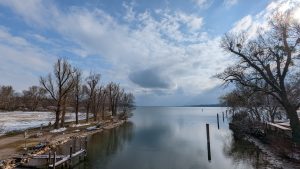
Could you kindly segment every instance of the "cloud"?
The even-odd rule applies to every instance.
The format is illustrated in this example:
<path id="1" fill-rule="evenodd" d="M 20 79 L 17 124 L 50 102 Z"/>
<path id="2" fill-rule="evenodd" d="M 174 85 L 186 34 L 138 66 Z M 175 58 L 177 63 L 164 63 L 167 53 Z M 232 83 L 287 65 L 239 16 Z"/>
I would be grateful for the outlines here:
<path id="1" fill-rule="evenodd" d="M 125 8 L 126 12 L 124 16 L 124 19 L 129 22 L 133 21 L 135 18 L 136 13 L 135 12 L 133 8 L 134 4 L 133 0 L 130 4 L 123 2 L 123 7 Z"/>
<path id="2" fill-rule="evenodd" d="M 53 7 L 51 3 L 46 3 L 46 1 L 34 0 L 26 0 L 26 3 L 22 2 L 18 0 L 0 0 L 0 4 L 6 6 L 10 8 L 25 20 L 28 24 L 32 24 L 41 26 L 45 26 L 47 25 L 47 21 L 52 18 L 51 14 L 56 16 L 56 12 L 53 10 L 57 10 Z"/>
<path id="3" fill-rule="evenodd" d="M 12 85 L 19 91 L 24 89 L 29 86 L 34 84 L 38 84 L 38 76 L 42 74 L 39 72 L 49 71 L 51 67 L 49 63 L 51 63 L 53 56 L 42 49 L 35 46 L 22 37 L 16 36 L 11 34 L 8 29 L 4 27 L 0 27 L 0 46 L 1 56 L 0 54 L 1 66 L 0 73 L 1 75 L 0 84 L 7 85 Z"/>
<path id="4" fill-rule="evenodd" d="M 44 12 L 39 10 L 35 10 L 35 15 L 44 16 L 53 16 L 47 20 L 48 25 L 47 29 L 54 31 L 71 44 L 76 47 L 67 50 L 75 54 L 86 57 L 95 56 L 101 57 L 105 62 L 109 62 L 111 66 L 107 72 L 109 80 L 117 81 L 137 95 L 142 95 L 146 93 L 151 93 L 160 95 L 165 94 L 169 95 L 175 92 L 180 88 L 183 93 L 195 95 L 220 83 L 217 79 L 209 78 L 219 71 L 223 70 L 228 62 L 227 56 L 223 54 L 219 46 L 220 37 L 209 37 L 207 33 L 201 30 L 203 23 L 202 17 L 195 14 L 190 14 L 179 11 L 162 10 L 158 11 L 152 11 L 148 10 L 130 15 L 126 20 L 133 23 L 129 24 L 121 22 L 104 11 L 98 8 L 72 7 L 65 12 L 57 9 L 54 4 L 51 4 L 51 9 Z M 40 24 L 40 19 L 35 19 L 32 15 L 24 14 L 22 10 L 15 12 L 27 20 Z M 134 11 L 131 7 L 127 6 L 127 10 Z M 38 36 L 35 37 L 41 40 L 45 39 Z M 40 1 L 37 6 L 44 3 Z M 17 11 L 19 8 L 12 7 Z M 30 7 L 34 9 L 38 7 Z"/>
<path id="5" fill-rule="evenodd" d="M 258 31 L 263 32 L 269 30 L 269 22 L 268 24 L 269 19 L 273 17 L 276 12 L 283 13 L 289 12 L 290 10 L 296 21 L 298 20 L 299 22 L 299 18 L 297 14 L 300 13 L 300 2 L 295 0 L 277 0 L 279 1 L 274 1 L 269 4 L 266 8 L 257 14 L 253 15 L 248 15 L 244 17 L 240 20 L 235 23 L 230 31 L 234 33 L 245 32 L 248 34 L 249 38 L 252 38 L 258 35 Z"/>
<path id="6" fill-rule="evenodd" d="M 145 98 L 145 94 L 155 97 L 159 95 L 161 99 L 182 98 L 179 96 L 194 97 L 217 86 L 222 82 L 211 77 L 226 68 L 231 62 L 230 56 L 224 54 L 219 45 L 221 37 L 216 35 L 211 35 L 202 28 L 206 20 L 200 15 L 177 10 L 161 9 L 140 11 L 135 9 L 133 4 L 123 4 L 125 14 L 118 18 L 97 7 L 75 6 L 69 7 L 65 10 L 60 10 L 53 1 L 30 0 L 26 5 L 27 10 L 21 5 L 25 2 L 3 0 L 0 4 L 9 7 L 29 25 L 35 31 L 37 24 L 46 30 L 60 37 L 59 42 L 62 47 L 53 49 L 45 50 L 30 43 L 24 38 L 12 35 L 9 31 L 1 30 L 0 35 L 4 40 L 0 44 L 0 52 L 4 51 L 11 59 L 6 59 L 5 63 L 14 62 L 18 65 L 27 66 L 30 71 L 35 73 L 50 63 L 46 58 L 52 57 L 52 52 L 59 53 L 57 49 L 63 53 L 68 52 L 82 60 L 93 57 L 102 58 L 95 61 L 94 65 L 99 64 L 99 68 L 105 63 L 109 64 L 109 68 L 104 68 L 106 81 L 115 81 L 119 82 L 139 98 Z M 248 15 L 233 25 L 232 31 L 245 31 L 255 32 L 257 26 L 262 25 L 273 9 L 280 2 L 273 2 L 267 9 L 256 15 Z M 31 36 L 41 42 L 45 43 L 49 41 L 49 37 L 37 35 Z M 203 7 L 210 5 L 212 0 L 199 0 L 194 2 Z M 29 58 L 24 63 L 20 63 L 23 55 Z M 29 61 L 41 66 L 30 66 Z M 90 69 L 85 65 L 81 65 L 85 69 Z"/>
<path id="7" fill-rule="evenodd" d="M 251 15 L 247 15 L 237 22 L 236 22 L 231 30 L 233 33 L 237 33 L 242 32 L 249 30 L 252 25 L 253 25 L 253 20 Z"/>
<path id="8" fill-rule="evenodd" d="M 157 71 L 157 69 L 153 68 L 155 69 L 149 69 L 141 71 L 131 73 L 130 75 L 129 73 L 129 79 L 136 84 L 144 88 L 156 88 L 167 89 L 172 87 L 173 86 L 170 78 L 161 74 L 161 72 Z"/>
<path id="9" fill-rule="evenodd" d="M 193 0 L 193 1 L 198 7 L 203 8 L 208 8 L 213 2 L 213 0 Z"/>
<path id="10" fill-rule="evenodd" d="M 224 2 L 223 2 L 225 6 L 229 8 L 230 7 L 237 4 L 238 2 L 238 0 L 224 0 Z"/>

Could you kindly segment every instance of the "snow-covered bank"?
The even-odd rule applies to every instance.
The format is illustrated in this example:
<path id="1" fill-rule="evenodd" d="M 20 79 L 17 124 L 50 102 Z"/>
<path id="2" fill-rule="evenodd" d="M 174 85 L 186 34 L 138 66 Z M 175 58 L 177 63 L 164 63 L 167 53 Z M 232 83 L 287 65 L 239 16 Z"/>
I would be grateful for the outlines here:
<path id="1" fill-rule="evenodd" d="M 6 133 L 11 131 L 22 130 L 35 127 L 40 127 L 41 125 L 46 126 L 51 122 L 53 124 L 55 118 L 55 114 L 52 112 L 30 112 L 14 111 L 12 112 L 0 112 L 0 135 L 2 135 Z M 75 121 L 75 113 L 67 113 L 65 119 L 66 117 L 66 122 L 73 121 Z M 80 120 L 85 119 L 85 113 L 79 113 L 79 118 Z"/>

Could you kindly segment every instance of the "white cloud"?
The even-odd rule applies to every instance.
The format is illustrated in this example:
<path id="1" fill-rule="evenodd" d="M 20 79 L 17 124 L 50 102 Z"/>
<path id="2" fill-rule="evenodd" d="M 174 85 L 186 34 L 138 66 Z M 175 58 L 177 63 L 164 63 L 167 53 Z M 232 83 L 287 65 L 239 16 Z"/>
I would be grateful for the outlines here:
<path id="1" fill-rule="evenodd" d="M 248 30 L 251 26 L 253 22 L 252 20 L 252 16 L 250 15 L 248 15 L 246 16 L 234 24 L 232 31 L 235 32 L 240 32 Z"/>
<path id="2" fill-rule="evenodd" d="M 216 38 L 209 39 L 206 32 L 200 31 L 203 24 L 203 19 L 199 16 L 178 11 L 172 12 L 168 10 L 160 10 L 155 14 L 160 16 L 155 18 L 149 10 L 141 13 L 133 13 L 133 9 L 129 6 L 125 6 L 129 13 L 125 20 L 130 21 L 136 20 L 135 28 L 130 28 L 129 25 L 121 24 L 114 18 L 102 10 L 97 8 L 89 9 L 78 7 L 72 7 L 67 13 L 60 11 L 52 4 L 52 10 L 46 10 L 47 14 L 39 10 L 35 10 L 35 15 L 43 16 L 48 15 L 54 17 L 47 19 L 48 28 L 56 31 L 65 39 L 80 46 L 72 52 L 85 56 L 96 55 L 103 57 L 113 65 L 110 74 L 111 80 L 121 81 L 123 85 L 139 94 L 143 94 L 144 91 L 157 92 L 157 90 L 140 87 L 132 82 L 128 78 L 131 73 L 138 72 L 148 69 L 157 68 L 161 77 L 172 80 L 172 88 L 163 89 L 162 93 L 170 93 L 174 92 L 179 88 L 184 89 L 184 92 L 195 95 L 220 83 L 215 79 L 209 78 L 223 67 L 216 63 L 224 63 L 228 60 L 218 47 L 220 39 Z M 17 8 L 15 4 L 12 8 L 26 20 L 41 24 L 40 18 L 35 18 L 33 14 L 24 14 L 22 8 Z M 33 9 L 38 8 L 41 2 L 36 1 L 37 7 L 29 7 Z M 43 38 L 36 36 L 41 41 Z M 45 8 L 44 5 L 41 9 Z"/>
<path id="3" fill-rule="evenodd" d="M 131 4 L 126 4 L 128 3 L 123 2 L 123 7 L 125 8 L 126 12 L 124 18 L 126 20 L 129 22 L 133 21 L 135 18 L 136 13 L 135 12 L 133 8 L 134 4 L 132 0 Z"/>
<path id="4" fill-rule="evenodd" d="M 171 12 L 167 10 L 163 10 L 158 13 L 160 19 L 154 18 L 149 11 L 136 14 L 135 21 L 137 21 L 136 28 L 130 28 L 125 24 L 121 24 L 109 15 L 100 9 L 88 10 L 77 8 L 68 13 L 61 14 L 59 18 L 56 18 L 57 31 L 71 41 L 77 43 L 82 48 L 79 50 L 87 55 L 99 55 L 105 57 L 113 66 L 111 76 L 116 80 L 125 82 L 131 88 L 137 92 L 142 92 L 146 90 L 150 91 L 153 89 L 144 89 L 129 81 L 128 77 L 131 73 L 153 68 L 158 68 L 161 75 L 167 79 L 172 79 L 174 84 L 173 87 L 165 90 L 176 90 L 177 87 L 181 87 L 188 93 L 195 94 L 213 87 L 219 83 L 216 79 L 209 79 L 213 75 L 219 67 L 215 61 L 226 63 L 225 57 L 218 48 L 219 44 L 219 39 L 208 40 L 206 33 L 200 31 L 203 22 L 201 17 L 180 12 Z M 197 47 L 202 50 L 196 50 Z M 210 55 L 214 55 L 213 59 Z"/>
<path id="5" fill-rule="evenodd" d="M 133 6 L 129 4 L 124 5 L 126 12 L 124 16 L 126 23 L 121 22 L 104 11 L 95 7 L 89 9 L 81 7 L 71 7 L 67 12 L 58 10 L 54 4 L 47 4 L 52 8 L 47 8 L 44 1 L 35 0 L 28 4 L 28 9 L 34 9 L 26 14 L 23 7 L 19 7 L 20 1 L 13 1 L 13 4 L 8 1 L 2 1 L 17 13 L 27 22 L 45 26 L 50 30 L 54 31 L 60 35 L 65 40 L 76 45 L 76 48 L 67 50 L 85 57 L 92 55 L 98 56 L 103 58 L 113 66 L 109 71 L 109 80 L 118 81 L 138 95 L 142 95 L 146 92 L 166 93 L 170 94 L 179 91 L 191 95 L 196 95 L 209 89 L 213 88 L 221 82 L 210 77 L 216 73 L 220 72 L 230 63 L 230 59 L 222 51 L 219 47 L 220 37 L 209 36 L 206 32 L 201 29 L 203 25 L 203 17 L 194 14 L 190 14 L 179 11 L 162 10 L 138 12 L 134 10 Z M 13 36 L 2 30 L 2 37 L 9 39 L 9 43 L 13 43 L 13 48 L 7 45 L 1 44 L 0 51 L 5 51 L 18 60 L 21 60 L 20 56 L 35 56 L 33 61 L 39 65 L 39 58 L 45 58 L 43 50 L 34 47 L 23 38 Z M 249 15 L 234 24 L 232 31 L 246 31 L 255 32 L 257 27 L 262 24 L 270 13 L 272 8 L 278 4 L 271 3 L 267 9 L 255 16 Z M 159 77 L 160 84 L 171 84 L 162 89 L 154 89 L 140 86 L 129 79 L 129 75 L 144 71 L 154 69 L 158 71 L 151 72 L 151 77 Z M 205 6 L 213 1 L 199 0 L 195 2 L 200 6 Z M 24 52 L 9 51 L 13 49 L 22 48 Z M 173 82 L 166 83 L 161 80 L 169 80 Z M 43 40 L 42 37 L 36 36 L 37 39 Z M 23 63 L 24 66 L 31 65 L 28 63 Z M 160 76 L 155 75 L 159 72 Z"/>
<path id="6" fill-rule="evenodd" d="M 203 8 L 207 8 L 212 4 L 213 0 L 193 0 L 193 1 L 198 7 Z"/>
<path id="7" fill-rule="evenodd" d="M 291 10 L 293 15 L 294 15 L 294 19 L 300 21 L 300 16 L 298 16 L 298 14 L 300 10 L 300 2 L 296 0 L 277 0 L 279 1 L 274 1 L 269 4 L 266 8 L 257 14 L 255 15 L 248 15 L 244 17 L 240 20 L 235 23 L 230 31 L 231 32 L 237 33 L 242 32 L 246 32 L 249 36 L 249 38 L 253 38 L 253 37 L 257 36 L 258 31 L 262 31 L 260 32 L 266 31 L 270 28 L 268 22 L 269 19 L 273 17 L 273 16 L 276 12 L 283 13 L 284 13 Z"/>
<path id="8" fill-rule="evenodd" d="M 50 15 L 56 15 L 54 5 L 53 7 L 51 3 L 44 4 L 46 3 L 46 1 L 34 0 L 18 1 L 20 0 L 0 0 L 0 5 L 3 5 L 9 7 L 15 12 L 19 14 L 28 24 L 33 24 L 41 26 L 46 26 L 48 21 L 52 16 Z"/>
<path id="9" fill-rule="evenodd" d="M 238 3 L 238 0 L 224 0 L 224 4 L 226 7 L 230 7 Z"/>
<path id="10" fill-rule="evenodd" d="M 0 84 L 5 85 L 12 85 L 19 91 L 29 86 L 34 84 L 38 84 L 38 77 L 42 72 L 50 70 L 50 61 L 52 60 L 52 56 L 45 52 L 41 49 L 36 47 L 22 37 L 12 35 L 6 28 L 2 27 L 0 29 L 0 49 L 1 53 L 0 58 L 1 62 L 0 69 L 1 78 L 0 80 Z"/>

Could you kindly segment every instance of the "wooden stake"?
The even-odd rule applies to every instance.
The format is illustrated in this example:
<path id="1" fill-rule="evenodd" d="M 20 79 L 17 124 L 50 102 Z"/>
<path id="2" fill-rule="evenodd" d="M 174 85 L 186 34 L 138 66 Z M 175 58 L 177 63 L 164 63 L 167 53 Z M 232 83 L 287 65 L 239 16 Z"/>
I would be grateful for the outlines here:
<path id="1" fill-rule="evenodd" d="M 70 157 L 69 162 L 70 160 L 69 164 L 70 162 L 69 166 L 72 166 L 72 146 L 70 146 Z"/>
<path id="2" fill-rule="evenodd" d="M 210 139 L 209 128 L 209 124 L 206 124 L 206 128 L 207 140 L 207 147 L 208 157 L 208 161 L 211 161 L 211 157 L 210 144 Z"/>
<path id="3" fill-rule="evenodd" d="M 223 122 L 224 124 L 224 112 L 222 112 Z"/>
<path id="4" fill-rule="evenodd" d="M 218 130 L 219 128 L 219 114 L 217 112 L 217 120 Z"/>
<path id="5" fill-rule="evenodd" d="M 55 167 L 56 161 L 56 151 L 54 152 L 53 165 L 53 169 L 55 169 L 56 165 Z"/>

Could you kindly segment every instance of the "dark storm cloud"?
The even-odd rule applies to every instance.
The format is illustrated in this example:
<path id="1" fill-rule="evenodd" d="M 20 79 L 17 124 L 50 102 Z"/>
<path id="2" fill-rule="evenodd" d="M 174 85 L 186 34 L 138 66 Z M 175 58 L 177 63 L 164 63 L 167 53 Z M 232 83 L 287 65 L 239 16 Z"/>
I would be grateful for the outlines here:
<path id="1" fill-rule="evenodd" d="M 147 88 L 155 88 L 166 89 L 171 88 L 172 84 L 171 80 L 167 77 L 163 76 L 155 69 L 147 69 L 142 71 L 136 72 L 134 72 L 129 75 L 129 79 L 134 83 L 142 87 Z"/>

